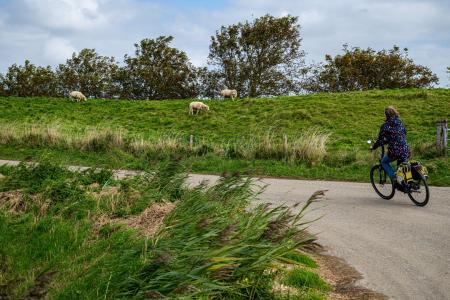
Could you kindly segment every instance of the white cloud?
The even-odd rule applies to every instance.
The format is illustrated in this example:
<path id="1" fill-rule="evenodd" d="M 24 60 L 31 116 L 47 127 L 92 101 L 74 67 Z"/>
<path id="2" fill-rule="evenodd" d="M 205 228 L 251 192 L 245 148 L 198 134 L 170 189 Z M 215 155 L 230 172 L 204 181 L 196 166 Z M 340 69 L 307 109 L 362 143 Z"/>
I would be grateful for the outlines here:
<path id="1" fill-rule="evenodd" d="M 68 58 L 70 58 L 73 52 L 76 52 L 76 48 L 67 40 L 62 38 L 50 38 L 44 47 L 44 54 L 48 60 L 58 61 L 59 62 L 63 62 Z"/>
<path id="2" fill-rule="evenodd" d="M 100 10 L 99 0 L 25 0 L 25 4 L 36 16 L 36 20 L 43 25 L 53 29 L 68 29 L 81 30 L 92 29 L 107 24 L 108 18 Z"/>
<path id="3" fill-rule="evenodd" d="M 377 50 L 389 48 L 395 44 L 410 49 L 410 56 L 418 63 L 431 67 L 440 77 L 442 86 L 449 84 L 444 68 L 450 64 L 450 2 L 443 0 L 430 0 L 426 1 L 412 0 L 343 0 L 339 1 L 321 0 L 229 0 L 226 4 L 214 9 L 212 4 L 208 9 L 192 2 L 177 7 L 168 1 L 114 0 L 9 0 L 0 4 L 0 72 L 13 63 L 22 62 L 27 57 L 37 64 L 56 64 L 64 61 L 74 49 L 94 48 L 103 55 L 114 56 L 120 61 L 125 53 L 131 54 L 135 51 L 133 44 L 144 38 L 153 38 L 160 35 L 173 35 L 175 39 L 173 45 L 187 52 L 193 63 L 197 65 L 205 64 L 209 49 L 210 36 L 222 25 L 227 25 L 257 17 L 268 13 L 277 16 L 288 14 L 298 16 L 302 29 L 303 47 L 307 54 L 307 61 L 322 61 L 325 54 L 336 54 L 341 52 L 342 44 L 347 43 L 351 46 L 371 47 Z"/>

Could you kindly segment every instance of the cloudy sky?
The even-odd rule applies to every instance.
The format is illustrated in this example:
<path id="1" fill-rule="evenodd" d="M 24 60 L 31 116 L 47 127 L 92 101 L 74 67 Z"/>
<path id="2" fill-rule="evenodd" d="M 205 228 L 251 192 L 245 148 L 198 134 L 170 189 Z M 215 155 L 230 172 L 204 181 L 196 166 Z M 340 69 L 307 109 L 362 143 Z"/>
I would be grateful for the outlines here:
<path id="1" fill-rule="evenodd" d="M 440 78 L 440 86 L 448 86 L 449 82 L 445 67 L 450 66 L 450 0 L 444 0 L 298 0 L 113 0 L 0 0 L 0 72 L 5 72 L 9 65 L 29 59 L 36 64 L 54 66 L 64 61 L 75 51 L 85 48 L 94 48 L 101 54 L 115 57 L 121 61 L 125 53 L 133 54 L 134 44 L 144 38 L 153 38 L 163 34 L 175 36 L 174 46 L 187 52 L 193 63 L 197 65 L 205 65 L 211 35 L 222 25 L 227 25 L 269 13 L 275 16 L 290 14 L 299 17 L 303 40 L 303 48 L 307 53 L 307 62 L 321 62 L 325 54 L 336 54 L 340 52 L 344 43 L 354 46 L 371 47 L 377 50 L 390 48 L 393 44 L 410 48 L 410 55 L 416 62 L 430 67 Z"/>

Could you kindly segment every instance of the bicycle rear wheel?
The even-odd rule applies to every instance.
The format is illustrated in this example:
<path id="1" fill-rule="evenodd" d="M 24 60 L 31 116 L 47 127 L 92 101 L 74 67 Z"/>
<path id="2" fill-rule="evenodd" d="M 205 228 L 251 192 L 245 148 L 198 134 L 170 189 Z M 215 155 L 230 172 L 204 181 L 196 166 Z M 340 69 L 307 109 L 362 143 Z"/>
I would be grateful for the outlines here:
<path id="1" fill-rule="evenodd" d="M 373 187 L 376 193 L 382 198 L 386 200 L 390 199 L 394 196 L 395 192 L 394 184 L 391 179 L 387 174 L 383 167 L 380 165 L 376 165 L 371 168 L 370 174 L 370 179 Z"/>
<path id="2" fill-rule="evenodd" d="M 416 180 L 416 179 L 411 182 L 407 193 L 409 197 L 415 205 L 420 206 L 424 206 L 428 203 L 430 195 L 429 188 L 426 179 L 421 175 L 420 174 L 420 178 Z"/>

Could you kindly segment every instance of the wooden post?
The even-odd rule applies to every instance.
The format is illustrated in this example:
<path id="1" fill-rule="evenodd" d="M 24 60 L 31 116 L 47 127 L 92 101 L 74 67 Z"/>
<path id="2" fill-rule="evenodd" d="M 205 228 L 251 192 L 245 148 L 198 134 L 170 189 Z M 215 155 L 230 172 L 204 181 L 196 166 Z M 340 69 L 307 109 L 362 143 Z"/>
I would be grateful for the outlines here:
<path id="1" fill-rule="evenodd" d="M 284 147 L 285 155 L 288 156 L 288 140 L 287 135 L 284 135 Z"/>
<path id="2" fill-rule="evenodd" d="M 436 122 L 437 128 L 437 140 L 436 144 L 438 151 L 445 154 L 447 150 L 448 144 L 448 124 L 446 119 L 444 119 Z"/>
<path id="3" fill-rule="evenodd" d="M 193 135 L 190 135 L 189 143 L 189 147 L 191 151 L 193 148 Z"/>

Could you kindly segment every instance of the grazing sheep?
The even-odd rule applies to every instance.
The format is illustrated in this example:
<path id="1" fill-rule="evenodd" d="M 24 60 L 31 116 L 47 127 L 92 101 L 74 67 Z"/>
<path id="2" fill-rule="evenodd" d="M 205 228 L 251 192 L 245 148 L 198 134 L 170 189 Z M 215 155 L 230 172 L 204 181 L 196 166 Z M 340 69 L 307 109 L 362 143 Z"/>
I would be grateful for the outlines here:
<path id="1" fill-rule="evenodd" d="M 77 91 L 74 91 L 70 92 L 70 97 L 77 102 L 86 101 L 86 98 L 81 92 Z"/>
<path id="2" fill-rule="evenodd" d="M 225 89 L 220 92 L 221 96 L 223 96 L 224 98 L 231 97 L 229 98 L 233 99 L 237 97 L 237 91 L 233 89 L 234 90 L 227 89 Z"/>
<path id="3" fill-rule="evenodd" d="M 209 111 L 209 106 L 201 102 L 191 102 L 189 105 L 189 115 L 193 115 L 194 114 L 194 110 L 196 111 L 196 115 L 200 110 L 205 110 Z"/>

